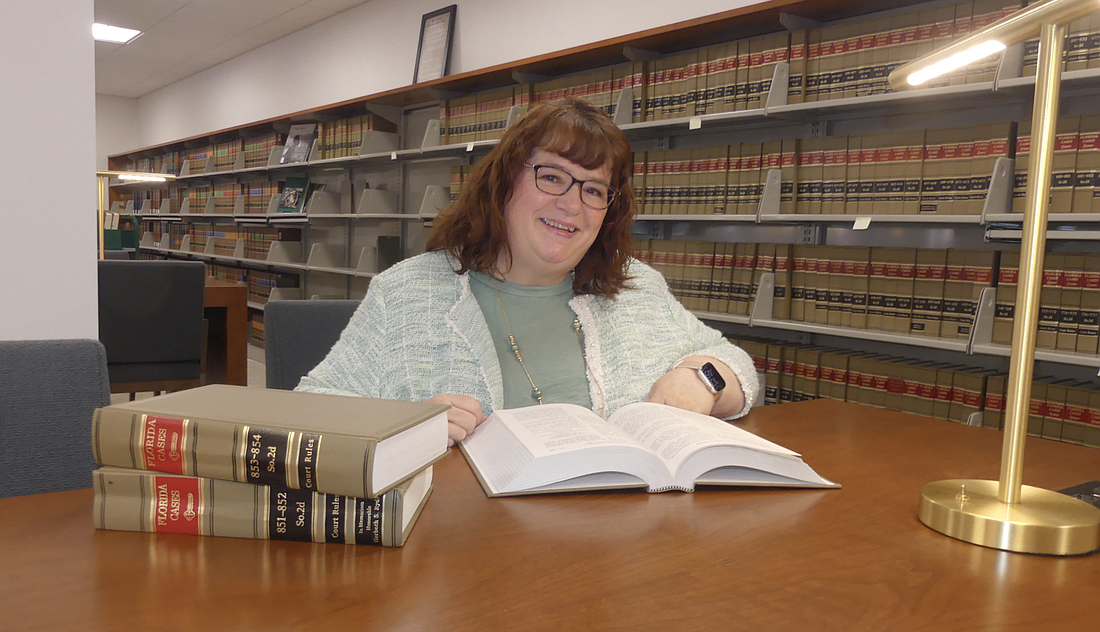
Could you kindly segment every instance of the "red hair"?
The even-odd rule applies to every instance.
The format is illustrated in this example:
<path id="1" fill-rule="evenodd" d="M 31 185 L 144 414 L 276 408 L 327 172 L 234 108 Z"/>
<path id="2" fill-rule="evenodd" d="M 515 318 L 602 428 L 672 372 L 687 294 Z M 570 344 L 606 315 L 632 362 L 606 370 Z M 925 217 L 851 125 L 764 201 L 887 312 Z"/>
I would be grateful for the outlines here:
<path id="1" fill-rule="evenodd" d="M 605 215 L 599 234 L 574 270 L 573 285 L 575 293 L 614 297 L 628 282 L 627 268 L 632 248 L 631 226 L 636 210 L 635 195 L 630 182 L 633 170 L 633 153 L 626 138 L 604 111 L 580 99 L 568 98 L 560 102 L 537 106 L 508 129 L 499 143 L 474 168 L 455 202 L 435 218 L 426 249 L 446 251 L 459 263 L 459 274 L 472 270 L 491 274 L 501 253 L 511 256 L 504 216 L 504 208 L 528 159 L 536 148 L 556 154 L 589 170 L 610 166 L 610 184 L 617 192 Z"/>

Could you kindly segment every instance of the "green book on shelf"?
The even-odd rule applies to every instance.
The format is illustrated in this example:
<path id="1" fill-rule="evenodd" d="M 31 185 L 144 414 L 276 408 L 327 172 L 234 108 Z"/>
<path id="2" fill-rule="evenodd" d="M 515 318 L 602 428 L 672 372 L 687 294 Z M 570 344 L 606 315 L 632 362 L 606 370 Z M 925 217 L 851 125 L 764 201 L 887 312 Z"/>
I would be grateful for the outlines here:
<path id="1" fill-rule="evenodd" d="M 280 198 L 279 206 L 277 210 L 278 213 L 300 213 L 304 212 L 308 188 L 309 190 L 309 178 L 302 176 L 294 176 L 286 179 Z"/>

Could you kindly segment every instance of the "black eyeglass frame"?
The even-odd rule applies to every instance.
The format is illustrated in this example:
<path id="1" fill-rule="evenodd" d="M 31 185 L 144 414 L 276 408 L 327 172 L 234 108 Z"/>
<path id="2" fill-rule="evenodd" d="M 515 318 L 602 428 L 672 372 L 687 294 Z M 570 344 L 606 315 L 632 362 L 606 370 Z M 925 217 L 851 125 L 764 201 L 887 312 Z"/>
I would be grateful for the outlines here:
<path id="1" fill-rule="evenodd" d="M 530 168 L 534 171 L 536 188 L 541 192 L 560 197 L 565 195 L 572 189 L 574 184 L 580 184 L 580 199 L 584 205 L 597 210 L 606 210 L 611 205 L 618 195 L 618 190 L 603 182 L 596 180 L 579 180 L 560 167 L 555 165 L 537 165 L 524 163 L 524 167 Z M 544 190 L 539 184 L 538 173 L 541 168 L 550 168 L 561 172 L 571 179 L 569 186 L 561 193 L 555 193 Z M 584 201 L 583 189 L 583 185 L 590 182 L 595 183 L 607 187 L 608 196 L 606 205 L 602 207 L 596 207 Z"/>

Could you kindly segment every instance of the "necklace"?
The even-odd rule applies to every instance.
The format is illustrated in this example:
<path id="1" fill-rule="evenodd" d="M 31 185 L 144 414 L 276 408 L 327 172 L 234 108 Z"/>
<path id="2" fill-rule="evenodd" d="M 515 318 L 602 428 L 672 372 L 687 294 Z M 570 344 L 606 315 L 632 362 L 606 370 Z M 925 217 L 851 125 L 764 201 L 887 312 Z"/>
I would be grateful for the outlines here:
<path id="1" fill-rule="evenodd" d="M 540 406 L 543 404 L 542 393 L 535 383 L 523 360 L 522 354 L 511 329 L 499 290 L 497 279 L 493 277 L 495 291 L 508 334 L 509 343 L 512 350 L 526 376 L 532 388 L 532 394 Z M 586 372 L 591 374 L 601 396 L 601 417 L 606 406 L 606 401 L 602 387 L 588 365 L 586 352 L 580 331 L 581 327 L 579 318 L 574 316 L 573 327 L 576 333 Z"/>

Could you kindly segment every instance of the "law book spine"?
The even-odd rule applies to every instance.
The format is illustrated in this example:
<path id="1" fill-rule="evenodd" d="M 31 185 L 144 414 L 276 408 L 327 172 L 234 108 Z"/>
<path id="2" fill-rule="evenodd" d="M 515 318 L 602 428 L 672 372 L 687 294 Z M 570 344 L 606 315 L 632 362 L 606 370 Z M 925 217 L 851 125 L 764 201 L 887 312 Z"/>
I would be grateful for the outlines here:
<path id="1" fill-rule="evenodd" d="M 374 497 L 371 474 L 376 442 L 358 437 L 264 428 L 210 419 L 181 419 L 107 407 L 95 411 L 92 424 L 93 451 L 97 464 L 169 473 L 359 497 Z"/>
<path id="2" fill-rule="evenodd" d="M 167 475 L 131 470 L 108 468 L 93 471 L 94 503 L 94 526 L 98 529 L 328 543 L 337 543 L 394 547 L 403 545 L 408 531 L 401 528 L 407 483 L 375 499 L 326 494 L 261 485 L 252 485 L 198 477 Z"/>

